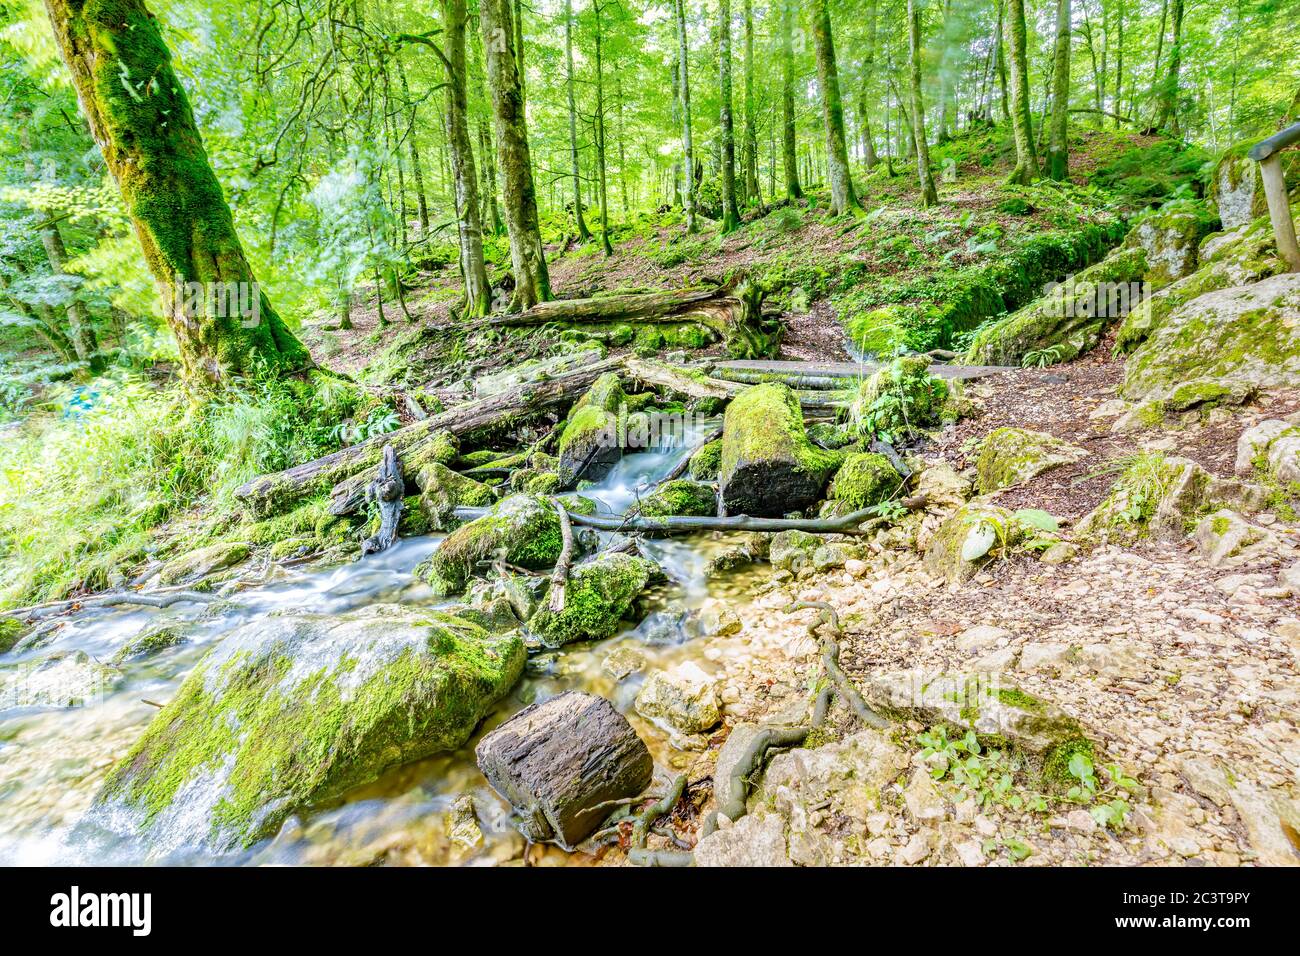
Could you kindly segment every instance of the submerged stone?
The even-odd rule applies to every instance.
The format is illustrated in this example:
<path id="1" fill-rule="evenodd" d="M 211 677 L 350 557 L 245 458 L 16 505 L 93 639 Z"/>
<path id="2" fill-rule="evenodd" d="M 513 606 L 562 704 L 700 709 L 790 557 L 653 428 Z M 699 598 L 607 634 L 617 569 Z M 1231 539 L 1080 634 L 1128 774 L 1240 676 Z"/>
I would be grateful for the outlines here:
<path id="1" fill-rule="evenodd" d="M 483 717 L 520 677 L 525 659 L 524 641 L 516 633 L 494 638 L 475 625 L 439 611 L 378 605 L 340 615 L 294 615 L 254 621 L 232 632 L 202 660 L 108 778 L 97 798 L 93 818 L 108 828 L 144 837 L 157 854 L 192 845 L 222 851 L 248 846 L 277 832 L 286 817 L 372 780 L 391 767 L 463 745 Z"/>

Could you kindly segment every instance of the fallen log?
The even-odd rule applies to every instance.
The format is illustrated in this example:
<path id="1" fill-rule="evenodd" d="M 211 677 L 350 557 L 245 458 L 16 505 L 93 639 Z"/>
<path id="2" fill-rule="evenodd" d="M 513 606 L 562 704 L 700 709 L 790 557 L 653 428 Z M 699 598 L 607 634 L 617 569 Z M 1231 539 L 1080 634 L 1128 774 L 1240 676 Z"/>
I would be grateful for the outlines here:
<path id="1" fill-rule="evenodd" d="M 490 325 L 501 327 L 533 327 L 552 324 L 567 325 L 618 323 L 697 323 L 715 332 L 722 340 L 728 354 L 737 358 L 756 358 L 773 354 L 778 346 L 781 332 L 781 323 L 765 319 L 762 313 L 763 290 L 758 284 L 745 282 L 732 292 L 720 288 L 690 289 L 541 302 L 521 313 L 496 316 L 488 320 Z"/>
<path id="2" fill-rule="evenodd" d="M 418 452 L 442 430 L 462 438 L 472 438 L 574 402 L 604 373 L 622 368 L 620 359 L 606 359 L 545 381 L 523 384 L 519 389 L 462 404 L 382 436 L 378 436 L 283 471 L 256 477 L 235 491 L 235 498 L 258 520 L 290 509 L 304 498 L 325 494 L 338 484 L 380 464 L 382 447 L 389 443 L 402 458 L 418 457 Z"/>
<path id="3" fill-rule="evenodd" d="M 646 532 L 673 533 L 715 531 L 778 532 L 789 530 L 799 530 L 811 533 L 868 534 L 884 522 L 876 507 L 856 511 L 836 518 L 813 519 L 756 518 L 743 515 L 722 517 L 685 516 L 649 517 L 638 515 L 585 515 L 570 513 L 572 524 L 612 532 Z M 489 511 L 485 508 L 460 506 L 455 509 L 455 517 L 464 520 L 479 518 Z M 902 499 L 899 503 L 910 511 L 924 507 L 926 500 L 924 494 Z"/>
<path id="4" fill-rule="evenodd" d="M 569 851 L 593 832 L 607 814 L 611 803 L 641 794 L 651 782 L 653 762 L 649 751 L 628 722 L 606 698 L 572 690 L 527 707 L 484 737 L 475 749 L 477 764 L 491 786 L 521 814 L 520 830 L 533 842 L 553 841 Z"/>

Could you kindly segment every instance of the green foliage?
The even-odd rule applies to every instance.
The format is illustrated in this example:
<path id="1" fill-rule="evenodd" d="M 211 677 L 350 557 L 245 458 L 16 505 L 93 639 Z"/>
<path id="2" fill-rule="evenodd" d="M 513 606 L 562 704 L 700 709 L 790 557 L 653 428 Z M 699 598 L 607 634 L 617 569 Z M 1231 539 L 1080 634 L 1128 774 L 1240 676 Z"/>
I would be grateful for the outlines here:
<path id="1" fill-rule="evenodd" d="M 863 439 L 876 438 L 893 442 L 913 437 L 923 429 L 938 424 L 940 410 L 948 392 L 946 382 L 928 373 L 929 359 L 923 356 L 899 357 L 861 383 L 849 411 L 849 421 Z"/>

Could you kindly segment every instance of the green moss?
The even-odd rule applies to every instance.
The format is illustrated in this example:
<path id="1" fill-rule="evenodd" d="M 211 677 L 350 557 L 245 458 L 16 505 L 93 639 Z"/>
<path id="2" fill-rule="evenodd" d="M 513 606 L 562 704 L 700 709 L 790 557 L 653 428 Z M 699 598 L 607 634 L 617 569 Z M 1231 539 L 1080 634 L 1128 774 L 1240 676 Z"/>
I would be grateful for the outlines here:
<path id="1" fill-rule="evenodd" d="M 693 516 L 711 516 L 717 513 L 716 494 L 710 485 L 691 480 L 678 479 L 662 483 L 650 494 L 640 500 L 638 510 L 641 515 L 648 517 L 660 517 L 676 515 Z"/>
<path id="2" fill-rule="evenodd" d="M 151 628 L 133 638 L 123 645 L 113 657 L 112 662 L 118 664 L 154 655 L 166 649 L 186 642 L 186 635 L 183 626 L 171 624 Z"/>
<path id="3" fill-rule="evenodd" d="M 983 494 L 989 494 L 1025 482 L 1052 468 L 1072 462 L 1083 456 L 1083 451 L 1048 434 L 1018 428 L 1004 427 L 993 431 L 983 439 L 976 464 L 978 490 Z"/>
<path id="4" fill-rule="evenodd" d="M 1084 736 L 1077 736 L 1067 740 L 1053 748 L 1045 755 L 1042 763 L 1041 776 L 1042 783 L 1047 787 L 1058 790 L 1066 790 L 1076 784 L 1077 780 L 1069 771 L 1069 764 L 1075 754 L 1083 754 L 1091 761 L 1095 761 L 1095 745 Z"/>
<path id="5" fill-rule="evenodd" d="M 0 617 L 0 654 L 7 653 L 16 645 L 26 632 L 26 625 L 16 618 Z"/>
<path id="6" fill-rule="evenodd" d="M 599 640 L 616 633 L 624 616 L 650 579 L 652 565 L 644 559 L 621 553 L 605 553 L 597 558 L 573 568 L 566 586 L 564 608 L 556 614 L 545 601 L 529 623 L 530 630 L 548 646 L 554 647 L 580 640 Z"/>
<path id="7" fill-rule="evenodd" d="M 721 463 L 723 443 L 722 439 L 718 439 L 703 445 L 692 455 L 689 465 L 690 476 L 698 481 L 711 481 L 717 479 Z"/>
<path id="8" fill-rule="evenodd" d="M 854 510 L 870 507 L 892 498 L 902 486 L 903 481 L 885 456 L 872 453 L 854 453 L 847 456 L 832 481 L 829 491 L 829 497 L 846 503 Z"/>
<path id="9" fill-rule="evenodd" d="M 140 812 L 145 832 L 164 822 L 188 827 L 200 819 L 208 831 L 190 835 L 220 848 L 249 845 L 275 833 L 287 815 L 373 779 L 389 767 L 463 745 L 487 709 L 520 677 L 526 652 L 518 635 L 490 639 L 482 629 L 445 613 L 408 611 L 397 613 L 363 613 L 340 619 L 276 619 L 251 625 L 224 641 L 200 662 L 122 761 L 112 770 L 96 802 L 122 803 Z M 323 639 L 337 641 L 345 630 L 349 649 L 314 669 L 303 668 Z M 380 655 L 364 666 L 358 655 Z"/>
<path id="10" fill-rule="evenodd" d="M 547 500 L 525 495 L 517 495 L 499 501 L 487 515 L 465 524 L 451 533 L 429 559 L 418 567 L 415 573 L 441 593 L 453 593 L 462 589 L 470 577 L 478 572 L 479 563 L 497 560 L 528 569 L 541 569 L 552 566 L 558 558 L 562 548 L 562 535 L 558 516 Z"/>

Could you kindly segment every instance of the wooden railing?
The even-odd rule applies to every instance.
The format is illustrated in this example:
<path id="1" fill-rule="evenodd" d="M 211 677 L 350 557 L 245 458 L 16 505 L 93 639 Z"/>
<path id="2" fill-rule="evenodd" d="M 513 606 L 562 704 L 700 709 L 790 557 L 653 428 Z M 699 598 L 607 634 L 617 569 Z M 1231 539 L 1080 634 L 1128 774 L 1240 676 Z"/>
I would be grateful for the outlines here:
<path id="1" fill-rule="evenodd" d="M 1285 179 L 1281 165 L 1281 151 L 1300 142 L 1300 123 L 1296 123 L 1253 146 L 1248 153 L 1250 159 L 1258 162 L 1266 199 L 1279 253 L 1292 272 L 1300 272 L 1300 251 L 1290 210 Z"/>

